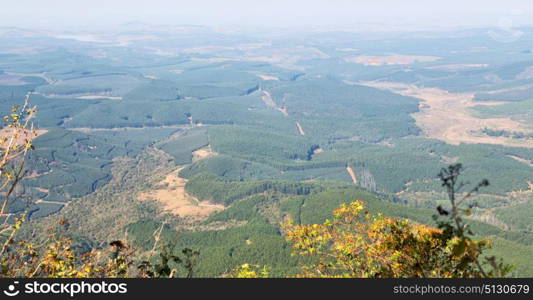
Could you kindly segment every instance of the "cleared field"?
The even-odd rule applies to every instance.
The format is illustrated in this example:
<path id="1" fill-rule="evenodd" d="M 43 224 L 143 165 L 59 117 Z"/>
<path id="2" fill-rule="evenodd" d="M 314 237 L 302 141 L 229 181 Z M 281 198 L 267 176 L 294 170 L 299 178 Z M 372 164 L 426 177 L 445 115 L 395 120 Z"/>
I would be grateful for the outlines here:
<path id="1" fill-rule="evenodd" d="M 204 159 L 214 156 L 218 155 L 217 153 L 212 150 L 210 146 L 209 146 L 202 148 L 192 152 L 193 157 L 192 160 L 194 162 Z"/>
<path id="2" fill-rule="evenodd" d="M 348 62 L 353 62 L 361 64 L 373 66 L 392 65 L 406 65 L 414 63 L 423 62 L 430 62 L 435 61 L 440 59 L 440 57 L 432 56 L 403 55 L 393 54 L 395 55 L 377 56 L 363 56 L 349 57 L 344 59 Z"/>
<path id="3" fill-rule="evenodd" d="M 199 221 L 205 219 L 212 214 L 225 209 L 224 205 L 210 203 L 209 201 L 200 201 L 195 197 L 187 193 L 185 189 L 188 180 L 183 178 L 179 177 L 179 172 L 187 166 L 183 166 L 167 174 L 163 180 L 159 182 L 153 190 L 139 194 L 137 198 L 140 200 L 155 200 L 162 206 L 163 210 L 170 213 L 193 222 Z M 194 162 L 214 156 L 218 154 L 212 150 L 209 145 L 192 152 L 192 161 Z"/>
<path id="4" fill-rule="evenodd" d="M 184 167 L 182 167 L 168 174 L 157 186 L 154 190 L 147 192 L 141 193 L 138 197 L 139 200 L 155 200 L 162 205 L 163 210 L 183 218 L 189 219 L 193 221 L 198 221 L 206 218 L 213 213 L 226 209 L 223 205 L 217 204 L 213 204 L 207 201 L 200 201 L 196 198 L 188 194 L 185 190 L 185 186 L 188 180 L 178 176 L 179 172 Z"/>
<path id="5" fill-rule="evenodd" d="M 479 105 L 497 105 L 501 103 L 497 102 L 490 102 L 482 103 L 473 101 L 474 94 L 470 93 L 450 93 L 444 90 L 435 88 L 423 88 L 408 84 L 389 82 L 364 82 L 363 85 L 389 90 L 405 96 L 415 97 L 423 100 L 420 106 L 420 112 L 413 114 L 417 124 L 424 132 L 427 137 L 441 140 L 453 145 L 457 145 L 461 143 L 480 144 L 493 144 L 509 146 L 533 148 L 533 141 L 491 136 L 479 133 L 484 129 L 526 132 L 532 132 L 526 125 L 507 117 L 489 118 L 478 118 L 474 116 L 470 110 L 471 107 Z"/>

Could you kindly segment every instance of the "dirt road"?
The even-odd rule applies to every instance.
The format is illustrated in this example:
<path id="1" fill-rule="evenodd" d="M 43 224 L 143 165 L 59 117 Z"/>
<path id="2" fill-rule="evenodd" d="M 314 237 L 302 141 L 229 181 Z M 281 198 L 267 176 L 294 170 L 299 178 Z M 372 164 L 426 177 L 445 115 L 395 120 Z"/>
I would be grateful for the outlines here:
<path id="1" fill-rule="evenodd" d="M 296 122 L 296 126 L 299 134 L 303 136 L 304 134 L 305 136 L 305 133 L 303 129 L 303 128 L 299 122 Z"/>
<path id="2" fill-rule="evenodd" d="M 274 109 L 280 112 L 286 117 L 288 116 L 288 113 L 286 108 L 284 107 L 278 107 L 277 105 L 273 100 L 270 93 L 267 91 L 263 91 L 263 94 L 262 99 L 266 106 L 270 108 Z"/>
<path id="3" fill-rule="evenodd" d="M 353 183 L 353 184 L 357 184 L 357 178 L 356 174 L 353 169 L 349 166 L 347 166 L 346 169 L 351 178 L 351 179 Z"/>

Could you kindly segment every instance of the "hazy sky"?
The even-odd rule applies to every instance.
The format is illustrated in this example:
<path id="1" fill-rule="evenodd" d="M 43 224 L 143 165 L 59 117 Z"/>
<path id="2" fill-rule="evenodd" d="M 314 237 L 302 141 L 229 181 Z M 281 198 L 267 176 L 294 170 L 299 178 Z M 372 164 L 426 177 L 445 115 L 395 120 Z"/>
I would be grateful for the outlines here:
<path id="1" fill-rule="evenodd" d="M 353 26 L 358 23 L 382 23 L 422 27 L 489 26 L 498 26 L 502 21 L 516 26 L 528 23 L 533 24 L 533 0 L 508 0 L 502 1 L 480 0 L 448 0 L 444 1 L 420 0 L 373 0 L 369 1 L 345 0 L 217 0 L 52 0 L 1 0 L 0 26 L 19 26 L 32 27 L 36 25 L 60 27 L 71 26 L 83 27 L 104 26 L 132 21 L 140 21 L 158 24 L 236 25 L 269 27 L 308 26 Z"/>

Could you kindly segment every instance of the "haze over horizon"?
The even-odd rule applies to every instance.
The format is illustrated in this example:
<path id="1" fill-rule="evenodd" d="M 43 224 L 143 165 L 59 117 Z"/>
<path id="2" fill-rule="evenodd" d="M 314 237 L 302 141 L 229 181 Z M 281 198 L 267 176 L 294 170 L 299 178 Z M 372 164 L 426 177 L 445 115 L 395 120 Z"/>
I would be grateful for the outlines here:
<path id="1" fill-rule="evenodd" d="M 515 0 L 502 1 L 462 1 L 454 0 L 439 3 L 417 0 L 402 1 L 400 5 L 393 0 L 359 1 L 333 0 L 328 2 L 312 0 L 302 0 L 286 1 L 276 0 L 263 2 L 239 0 L 217 1 L 208 0 L 188 1 L 155 0 L 151 1 L 127 0 L 103 1 L 105 0 L 81 1 L 50 0 L 45 2 L 37 0 L 21 0 L 6 4 L 0 12 L 0 26 L 14 26 L 30 28 L 79 29 L 100 29 L 135 21 L 157 24 L 179 25 L 184 24 L 218 26 L 281 27 L 341 28 L 357 30 L 359 24 L 365 24 L 371 27 L 397 30 L 408 29 L 439 29 L 469 27 L 523 26 L 533 24 L 533 3 Z"/>

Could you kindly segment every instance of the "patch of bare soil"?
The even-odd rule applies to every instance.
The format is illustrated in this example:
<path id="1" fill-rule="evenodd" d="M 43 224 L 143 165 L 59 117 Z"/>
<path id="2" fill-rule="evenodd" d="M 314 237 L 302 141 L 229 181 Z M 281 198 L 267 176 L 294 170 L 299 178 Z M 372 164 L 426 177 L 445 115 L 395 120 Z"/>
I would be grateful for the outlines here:
<path id="1" fill-rule="evenodd" d="M 285 117 L 289 116 L 286 106 L 279 107 L 273 100 L 270 93 L 267 91 L 263 91 L 264 95 L 263 94 L 262 99 L 266 106 L 282 113 Z M 295 123 L 299 135 L 305 135 L 305 131 L 301 125 L 297 120 Z"/>
<path id="2" fill-rule="evenodd" d="M 486 223 L 507 231 L 512 229 L 511 227 L 502 221 L 496 216 L 494 214 L 492 210 L 483 210 L 483 213 L 479 214 L 473 214 L 469 216 L 468 215 L 468 219 Z"/>
<path id="3" fill-rule="evenodd" d="M 299 134 L 303 136 L 304 134 L 305 136 L 305 130 L 304 132 L 303 128 L 299 122 L 296 122 L 296 126 Z"/>
<path id="4" fill-rule="evenodd" d="M 506 155 L 509 157 L 515 160 L 525 164 L 533 168 L 533 161 L 528 160 L 517 156 L 511 155 Z"/>
<path id="5" fill-rule="evenodd" d="M 263 91 L 264 95 L 263 94 L 262 99 L 266 106 L 268 107 L 276 110 L 279 111 L 286 117 L 288 116 L 288 113 L 286 107 L 278 107 L 276 103 L 273 100 L 270 93 L 267 91 Z"/>
<path id="6" fill-rule="evenodd" d="M 180 224 L 179 228 L 181 232 L 182 231 L 219 231 L 239 227 L 246 225 L 249 221 L 235 220 L 230 220 L 226 221 L 215 221 L 208 224 L 198 223 Z"/>
<path id="7" fill-rule="evenodd" d="M 471 69 L 475 69 L 486 68 L 490 66 L 487 64 L 446 64 L 444 65 L 440 65 L 427 67 L 424 69 L 435 70 L 454 71 L 458 71 Z"/>
<path id="8" fill-rule="evenodd" d="M 279 81 L 279 78 L 274 76 L 266 75 L 256 75 L 263 80 L 267 81 L 271 80 L 275 81 Z"/>
<path id="9" fill-rule="evenodd" d="M 98 99 L 107 100 L 122 100 L 122 97 L 120 96 L 114 96 L 96 95 L 83 95 L 85 96 L 80 96 L 76 97 L 76 99 L 91 100 L 100 100 Z"/>
<path id="10" fill-rule="evenodd" d="M 49 94 L 43 93 L 35 92 L 32 94 L 41 95 L 48 98 L 61 99 L 69 99 L 90 100 L 121 100 L 124 99 L 120 96 L 113 96 L 109 93 L 89 94 L 80 93 L 74 94 Z"/>
<path id="11" fill-rule="evenodd" d="M 440 57 L 432 56 L 403 55 L 393 54 L 392 55 L 378 56 L 363 56 L 349 57 L 344 59 L 348 62 L 353 62 L 361 64 L 373 66 L 392 65 L 406 65 L 419 62 L 431 62 L 440 59 Z"/>
<path id="12" fill-rule="evenodd" d="M 211 147 L 210 145 L 192 152 L 193 157 L 192 160 L 194 162 L 204 159 L 214 156 L 218 155 L 218 153 L 214 152 Z"/>
<path id="13" fill-rule="evenodd" d="M 353 184 L 357 184 L 357 178 L 356 174 L 353 169 L 349 166 L 347 166 L 346 169 L 351 178 L 351 179 L 353 183 Z"/>
<path id="14" fill-rule="evenodd" d="M 36 187 L 34 187 L 34 189 L 40 192 L 47 193 L 49 192 L 49 190 L 44 188 Z"/>
<path id="15" fill-rule="evenodd" d="M 495 144 L 509 146 L 533 148 L 533 140 L 515 139 L 504 137 L 494 137 L 483 134 L 482 130 L 486 128 L 494 130 L 516 131 L 529 133 L 533 131 L 521 123 L 510 118 L 478 118 L 472 115 L 469 108 L 478 105 L 494 105 L 500 103 L 490 102 L 473 102 L 474 93 L 450 93 L 444 90 L 433 88 L 424 88 L 409 84 L 389 82 L 363 82 L 358 84 L 388 90 L 406 96 L 414 97 L 423 100 L 420 105 L 420 111 L 412 115 L 415 119 L 417 124 L 424 132 L 427 137 L 438 139 L 454 145 L 462 143 L 485 144 Z"/>
<path id="16" fill-rule="evenodd" d="M 35 201 L 36 204 L 40 203 L 51 204 L 55 204 L 65 206 L 65 207 L 69 205 L 69 204 L 70 203 L 66 202 L 50 201 L 39 199 Z"/>
<path id="17" fill-rule="evenodd" d="M 527 182 L 528 186 L 527 189 L 510 192 L 509 194 L 515 201 L 518 204 L 527 202 L 529 199 L 533 199 L 533 181 L 529 181 Z"/>
<path id="18" fill-rule="evenodd" d="M 390 139 L 385 139 L 387 140 L 383 140 L 377 143 L 376 144 L 389 147 L 395 147 L 395 144 L 392 143 Z"/>
<path id="19" fill-rule="evenodd" d="M 43 176 L 49 174 L 53 172 L 53 170 L 49 170 L 49 171 L 43 173 L 39 173 L 35 171 L 33 171 L 29 174 L 24 177 L 28 179 L 36 178 L 40 176 Z"/>
<path id="20" fill-rule="evenodd" d="M 313 154 L 317 154 L 322 153 L 325 151 L 321 148 L 317 148 L 313 150 Z"/>
<path id="21" fill-rule="evenodd" d="M 96 132 L 103 131 L 121 131 L 136 130 L 157 129 L 165 129 L 163 128 L 172 129 L 187 129 L 191 127 L 188 125 L 166 125 L 164 126 L 154 126 L 132 127 L 127 127 L 105 128 L 100 128 L 82 127 L 78 127 L 68 128 L 69 130 L 81 132 L 86 133 Z"/>
<path id="22" fill-rule="evenodd" d="M 213 213 L 226 209 L 223 205 L 211 203 L 207 201 L 200 201 L 186 192 L 185 187 L 188 180 L 183 178 L 179 177 L 179 171 L 184 168 L 182 167 L 168 174 L 157 186 L 154 190 L 147 192 L 141 193 L 138 197 L 139 200 L 155 200 L 160 203 L 165 211 L 186 219 L 193 221 L 203 220 Z"/>

